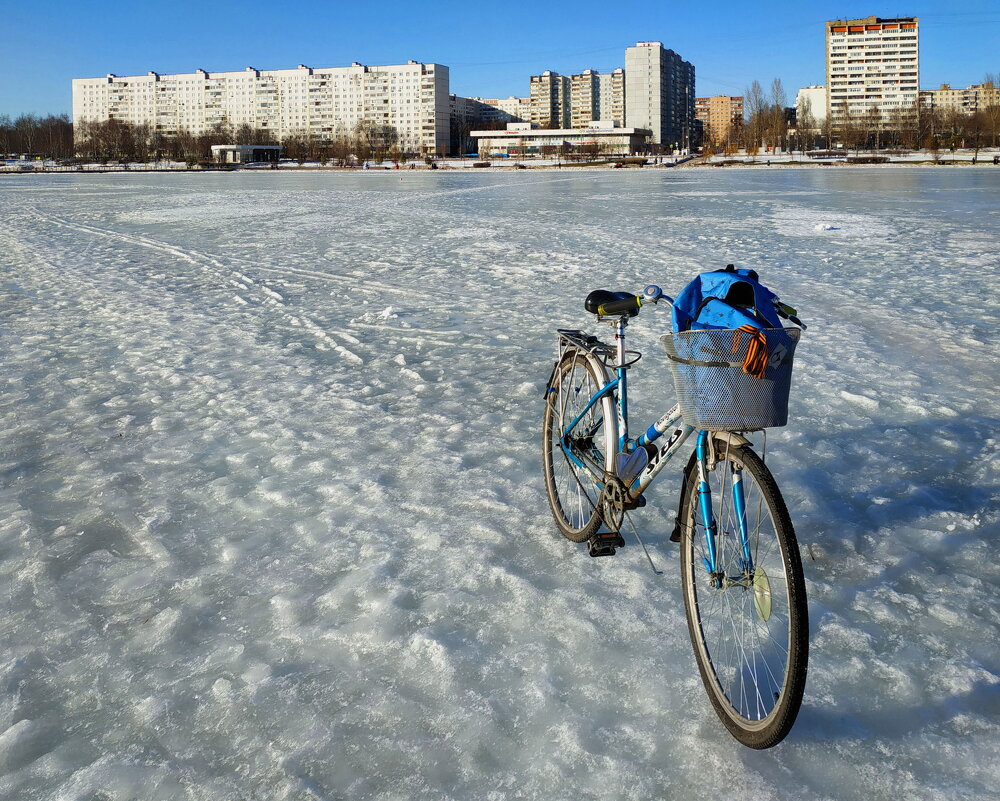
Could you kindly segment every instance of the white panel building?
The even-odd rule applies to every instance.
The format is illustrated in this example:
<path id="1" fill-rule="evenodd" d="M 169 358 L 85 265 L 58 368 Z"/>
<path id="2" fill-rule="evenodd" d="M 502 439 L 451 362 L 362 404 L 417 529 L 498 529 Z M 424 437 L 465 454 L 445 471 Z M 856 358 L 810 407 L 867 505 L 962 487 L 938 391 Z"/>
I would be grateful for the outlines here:
<path id="1" fill-rule="evenodd" d="M 653 131 L 653 143 L 666 149 L 687 148 L 691 143 L 691 132 L 695 118 L 695 67 L 673 51 L 665 49 L 660 42 L 640 42 L 625 49 L 625 124 L 629 127 L 649 129 Z"/>
<path id="2" fill-rule="evenodd" d="M 249 67 L 241 72 L 210 73 L 200 69 L 190 74 L 159 75 L 153 71 L 141 76 L 109 76 L 73 80 L 73 120 L 78 132 L 80 122 L 119 119 L 135 124 L 147 124 L 160 135 L 174 135 L 183 130 L 198 135 L 224 123 L 235 129 L 244 124 L 272 133 L 276 141 L 294 133 L 329 138 L 350 134 L 359 121 L 364 120 L 395 126 L 402 141 L 424 153 L 446 153 L 449 145 L 449 69 L 443 65 L 410 61 L 403 65 L 366 66 L 356 62 L 350 66 L 316 69 L 303 65 L 287 70 L 259 70 Z"/>
<path id="3" fill-rule="evenodd" d="M 800 127 L 802 123 L 807 117 L 806 111 L 813 121 L 813 129 L 821 130 L 826 120 L 827 106 L 827 92 L 826 87 L 818 85 L 812 85 L 807 87 L 800 88 L 797 93 L 795 102 L 796 118 Z"/>
<path id="4" fill-rule="evenodd" d="M 884 119 L 895 112 L 908 112 L 917 104 L 919 89 L 919 21 L 917 17 L 883 18 L 872 16 L 864 19 L 827 21 L 826 26 L 826 53 L 828 94 L 827 113 L 835 126 L 848 112 L 852 118 L 862 117 L 875 107 Z"/>

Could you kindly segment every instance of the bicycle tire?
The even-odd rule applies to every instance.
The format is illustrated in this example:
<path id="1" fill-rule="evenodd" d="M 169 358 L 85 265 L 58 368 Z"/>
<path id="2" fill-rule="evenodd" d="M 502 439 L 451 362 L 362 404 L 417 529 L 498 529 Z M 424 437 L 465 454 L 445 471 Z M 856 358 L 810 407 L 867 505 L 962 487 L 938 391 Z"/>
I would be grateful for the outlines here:
<path id="1" fill-rule="evenodd" d="M 590 466 L 590 470 L 575 465 L 560 446 L 561 431 L 586 407 L 590 399 L 605 383 L 603 369 L 595 365 L 587 355 L 579 351 L 569 351 L 557 365 L 547 393 L 543 421 L 542 459 L 547 498 L 558 529 L 568 539 L 574 542 L 585 542 L 598 531 L 603 521 L 599 506 L 600 489 L 595 483 L 594 475 L 601 475 L 611 467 L 610 459 L 617 445 L 617 419 L 613 399 L 610 393 L 594 404 L 577 427 L 585 436 L 574 439 L 574 455 Z"/>
<path id="2" fill-rule="evenodd" d="M 707 548 L 698 496 L 700 484 L 697 461 L 692 454 L 686 473 L 686 497 L 682 499 L 681 575 L 687 623 L 699 671 L 713 708 L 730 733 L 745 746 L 764 750 L 780 743 L 792 728 L 801 704 L 806 681 L 808 654 L 808 612 L 800 554 L 790 517 L 774 478 L 756 453 L 744 446 L 728 450 L 724 442 L 717 441 L 719 459 L 708 475 L 716 524 L 717 565 L 725 576 L 738 579 L 727 586 L 715 586 L 704 565 Z M 745 571 L 731 496 L 733 469 L 741 469 L 754 570 Z"/>

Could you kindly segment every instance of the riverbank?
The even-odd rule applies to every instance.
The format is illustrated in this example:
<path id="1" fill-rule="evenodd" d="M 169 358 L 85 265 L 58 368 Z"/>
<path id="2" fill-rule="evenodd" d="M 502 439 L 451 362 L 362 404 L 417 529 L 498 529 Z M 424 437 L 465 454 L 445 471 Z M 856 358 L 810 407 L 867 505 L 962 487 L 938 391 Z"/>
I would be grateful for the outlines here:
<path id="1" fill-rule="evenodd" d="M 0 165 L 0 174 L 19 175 L 42 173 L 99 174 L 118 173 L 178 173 L 183 174 L 229 172 L 323 172 L 448 171 L 505 172 L 549 170 L 666 169 L 730 169 L 891 167 L 1000 167 L 1000 147 L 977 151 L 960 151 L 935 154 L 921 151 L 886 154 L 870 154 L 862 153 L 833 158 L 810 158 L 801 154 L 782 154 L 751 157 L 741 154 L 704 157 L 649 157 L 645 163 L 636 163 L 636 159 L 589 162 L 566 161 L 558 159 L 493 159 L 480 161 L 471 159 L 441 159 L 429 165 L 423 162 L 396 163 L 388 162 L 372 164 L 368 167 L 323 165 L 317 162 L 286 162 L 275 165 L 198 165 L 191 167 L 182 162 L 159 162 L 147 164 L 87 164 L 63 165 L 50 162 L 9 162 Z"/>

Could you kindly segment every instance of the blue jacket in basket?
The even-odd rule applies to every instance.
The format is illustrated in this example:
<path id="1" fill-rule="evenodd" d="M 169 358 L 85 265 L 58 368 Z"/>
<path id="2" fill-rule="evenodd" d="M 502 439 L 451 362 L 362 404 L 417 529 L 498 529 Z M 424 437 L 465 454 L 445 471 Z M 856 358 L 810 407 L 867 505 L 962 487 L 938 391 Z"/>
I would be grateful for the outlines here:
<path id="1" fill-rule="evenodd" d="M 747 269 L 735 269 L 733 265 L 727 265 L 726 269 L 701 273 L 678 294 L 673 304 L 673 329 L 674 333 L 692 330 L 721 329 L 737 329 L 748 324 L 756 329 L 783 327 L 776 308 L 777 296 L 759 282 L 757 272 Z"/>

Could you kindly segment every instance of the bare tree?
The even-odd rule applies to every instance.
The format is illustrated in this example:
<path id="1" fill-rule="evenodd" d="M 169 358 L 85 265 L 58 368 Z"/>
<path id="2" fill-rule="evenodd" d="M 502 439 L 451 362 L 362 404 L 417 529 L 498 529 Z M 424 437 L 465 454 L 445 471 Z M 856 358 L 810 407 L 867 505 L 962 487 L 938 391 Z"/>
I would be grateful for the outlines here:
<path id="1" fill-rule="evenodd" d="M 770 107 L 768 111 L 766 125 L 767 138 L 771 147 L 775 149 L 784 145 L 787 134 L 787 123 L 785 112 L 787 101 L 786 95 L 780 78 L 774 78 L 771 85 L 770 94 Z"/>
<path id="2" fill-rule="evenodd" d="M 812 113 L 811 105 L 811 101 L 808 97 L 804 97 L 801 106 L 797 109 L 796 124 L 796 134 L 800 151 L 804 154 L 807 148 L 811 150 L 814 140 L 817 126 L 815 118 Z"/>
<path id="3" fill-rule="evenodd" d="M 867 131 L 864 124 L 864 118 L 858 118 L 850 109 L 849 105 L 845 105 L 842 112 L 837 121 L 837 136 L 848 150 L 853 149 L 857 153 L 867 138 Z"/>
<path id="4" fill-rule="evenodd" d="M 866 112 L 862 120 L 862 126 L 864 130 L 864 140 L 862 144 L 869 149 L 874 148 L 876 151 L 880 149 L 880 143 L 882 127 L 882 115 L 878 106 L 873 103 Z"/>
<path id="5" fill-rule="evenodd" d="M 987 134 L 993 146 L 1000 146 L 1000 103 L 994 99 L 984 108 L 987 130 Z M 1000 86 L 1000 74 L 992 73 L 987 73 L 984 77 L 984 86 L 989 90 L 994 90 Z M 996 98 L 995 92 L 990 92 L 991 98 Z"/>
<path id="6" fill-rule="evenodd" d="M 21 144 L 21 148 L 25 153 L 33 154 L 35 150 L 35 140 L 39 125 L 37 116 L 30 114 L 23 114 L 14 121 L 14 128 L 20 138 Z"/>
<path id="7" fill-rule="evenodd" d="M 374 160 L 381 162 L 391 150 L 399 142 L 399 133 L 394 126 L 369 120 L 363 119 L 356 124 L 354 132 L 359 144 L 366 148 Z"/>
<path id="8" fill-rule="evenodd" d="M 754 80 L 745 91 L 744 108 L 747 122 L 744 128 L 744 140 L 747 151 L 751 156 L 755 156 L 763 137 L 767 104 L 763 89 L 758 81 Z"/>
<path id="9" fill-rule="evenodd" d="M 13 151 L 11 144 L 13 137 L 13 123 L 8 115 L 0 115 L 0 156 L 5 156 Z"/>
<path id="10" fill-rule="evenodd" d="M 988 137 L 989 124 L 986 111 L 976 111 L 964 120 L 962 128 L 963 146 L 973 149 L 973 164 L 977 163 L 979 152 Z"/>

